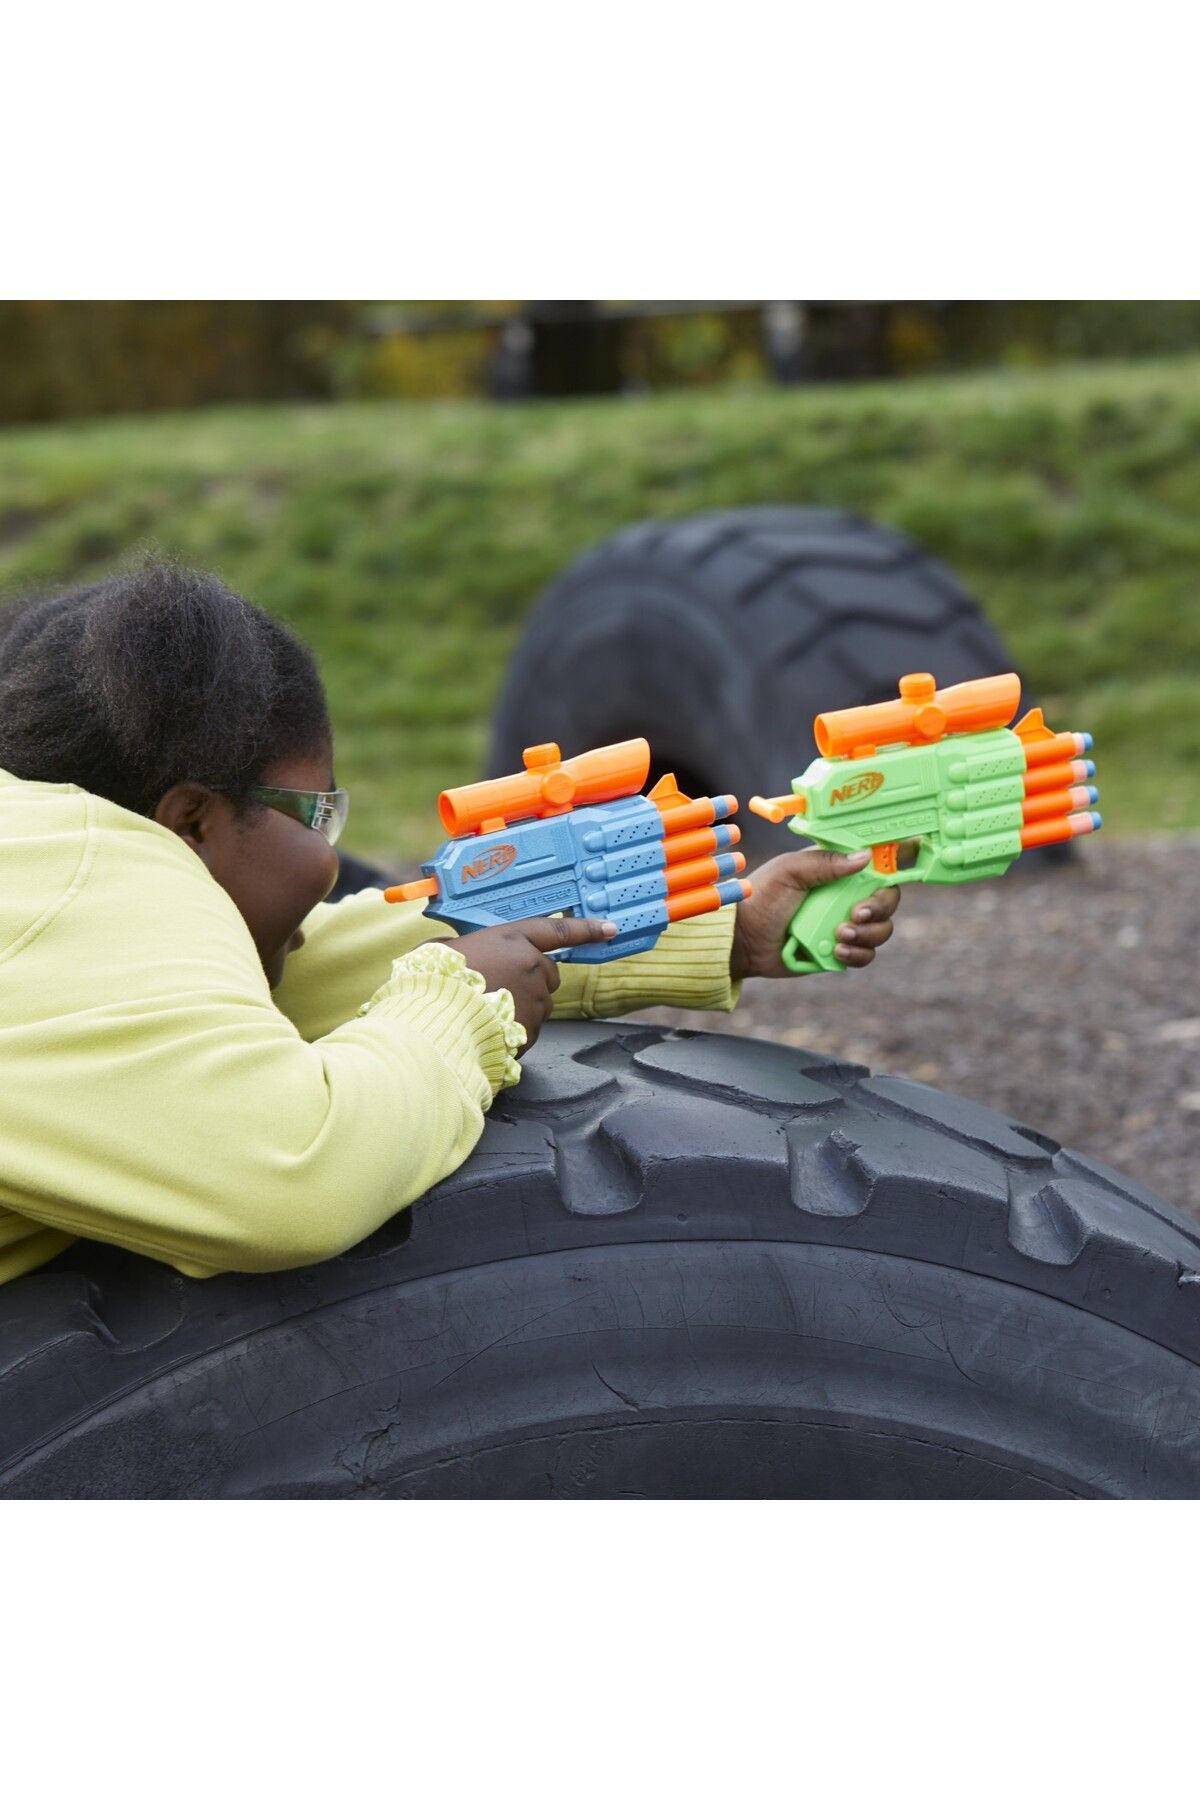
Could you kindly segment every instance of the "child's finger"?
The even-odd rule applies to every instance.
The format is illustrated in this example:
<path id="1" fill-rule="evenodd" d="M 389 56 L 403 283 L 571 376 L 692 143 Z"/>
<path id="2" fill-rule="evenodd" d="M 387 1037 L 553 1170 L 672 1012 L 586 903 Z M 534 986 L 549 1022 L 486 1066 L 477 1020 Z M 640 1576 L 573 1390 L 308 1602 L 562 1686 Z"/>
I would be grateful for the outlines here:
<path id="1" fill-rule="evenodd" d="M 545 983 L 548 994 L 553 995 L 559 988 L 562 980 L 560 967 L 554 956 L 543 953 L 539 957 L 539 963 Z"/>
<path id="2" fill-rule="evenodd" d="M 607 920 L 562 916 L 547 918 L 534 918 L 515 922 L 517 927 L 535 948 L 543 952 L 610 939 L 617 934 L 617 925 Z"/>
<path id="3" fill-rule="evenodd" d="M 848 967 L 865 967 L 873 961 L 875 954 L 874 949 L 855 943 L 842 943 L 837 944 L 835 956 Z"/>
<path id="4" fill-rule="evenodd" d="M 863 924 L 856 924 L 853 928 L 854 936 L 850 942 L 876 949 L 886 943 L 894 933 L 894 926 L 890 919 Z"/>
<path id="5" fill-rule="evenodd" d="M 854 909 L 853 920 L 856 924 L 891 918 L 900 903 L 901 889 L 893 886 L 880 890 Z"/>
<path id="6" fill-rule="evenodd" d="M 797 883 L 806 888 L 818 886 L 860 871 L 870 860 L 870 851 L 847 854 L 841 852 L 814 849 L 795 853 L 786 859 L 792 866 L 788 872 Z"/>

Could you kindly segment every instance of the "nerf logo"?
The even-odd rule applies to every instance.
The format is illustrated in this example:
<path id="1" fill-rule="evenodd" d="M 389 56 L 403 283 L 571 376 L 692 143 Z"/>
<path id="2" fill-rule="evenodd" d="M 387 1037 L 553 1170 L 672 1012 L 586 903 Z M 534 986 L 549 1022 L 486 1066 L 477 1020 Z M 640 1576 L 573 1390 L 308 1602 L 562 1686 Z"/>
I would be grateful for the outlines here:
<path id="1" fill-rule="evenodd" d="M 472 880 L 478 881 L 487 879 L 508 868 L 516 858 L 518 851 L 515 843 L 505 843 L 494 848 L 470 864 L 462 866 L 461 877 L 463 885 Z"/>
<path id="2" fill-rule="evenodd" d="M 830 798 L 830 805 L 845 804 L 858 801 L 876 793 L 883 786 L 885 778 L 883 773 L 876 771 L 870 771 L 832 791 Z"/>

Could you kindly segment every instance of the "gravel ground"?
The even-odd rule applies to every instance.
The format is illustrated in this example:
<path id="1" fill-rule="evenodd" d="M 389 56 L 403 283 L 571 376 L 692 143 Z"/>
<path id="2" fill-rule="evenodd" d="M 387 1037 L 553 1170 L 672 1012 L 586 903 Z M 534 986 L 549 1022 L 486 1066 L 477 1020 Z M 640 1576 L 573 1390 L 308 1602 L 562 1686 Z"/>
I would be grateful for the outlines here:
<path id="1" fill-rule="evenodd" d="M 1071 864 L 956 888 L 909 887 L 891 941 L 868 970 L 788 981 L 749 983 L 734 1015 L 659 1010 L 642 1016 L 656 1021 L 772 1038 L 966 1094 L 1125 1172 L 1194 1215 L 1200 1216 L 1200 965 L 1192 906 L 1200 888 L 1200 836 L 1088 841 Z"/>

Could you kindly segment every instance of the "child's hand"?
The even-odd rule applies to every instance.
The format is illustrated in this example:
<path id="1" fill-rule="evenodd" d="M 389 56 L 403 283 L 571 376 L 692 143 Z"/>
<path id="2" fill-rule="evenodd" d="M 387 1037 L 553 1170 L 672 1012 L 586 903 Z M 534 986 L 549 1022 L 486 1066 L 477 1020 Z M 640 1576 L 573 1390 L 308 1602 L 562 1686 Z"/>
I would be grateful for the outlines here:
<path id="1" fill-rule="evenodd" d="M 752 873 L 752 896 L 738 905 L 730 962 L 730 977 L 736 981 L 751 976 L 783 976 L 791 974 L 782 961 L 781 950 L 790 920 L 809 889 L 860 870 L 870 861 L 870 851 L 849 855 L 814 848 L 779 856 Z M 856 907 L 850 922 L 839 927 L 837 957 L 851 967 L 865 967 L 894 932 L 891 920 L 901 897 L 899 887 L 884 887 Z"/>
<path id="2" fill-rule="evenodd" d="M 562 981 L 558 965 L 544 952 L 611 938 L 618 929 L 612 922 L 569 917 L 528 919 L 465 934 L 452 942 L 470 966 L 482 972 L 489 992 L 504 987 L 512 994 L 516 1019 L 526 1028 L 528 1049 L 533 1044 L 552 1007 L 552 997 Z"/>

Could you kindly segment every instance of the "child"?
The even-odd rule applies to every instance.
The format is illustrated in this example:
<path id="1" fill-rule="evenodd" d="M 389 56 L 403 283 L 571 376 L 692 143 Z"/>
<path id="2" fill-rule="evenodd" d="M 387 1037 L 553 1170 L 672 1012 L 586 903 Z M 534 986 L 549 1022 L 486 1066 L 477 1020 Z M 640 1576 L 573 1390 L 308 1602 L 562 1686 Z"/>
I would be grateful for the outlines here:
<path id="1" fill-rule="evenodd" d="M 669 927 L 653 952 L 603 965 L 558 965 L 545 951 L 613 934 L 614 926 L 577 919 L 531 920 L 455 938 L 445 926 L 372 890 L 328 906 L 347 798 L 335 785 L 330 720 L 314 659 L 284 628 L 209 576 L 155 563 L 137 573 L 26 605 L 0 627 L 0 1283 L 49 1260 L 80 1235 L 163 1259 L 188 1275 L 291 1267 L 330 1257 L 357 1242 L 456 1168 L 479 1140 L 484 1114 L 547 1018 L 609 1016 L 658 1003 L 729 1010 L 745 976 L 785 974 L 778 947 L 802 892 L 865 862 L 812 850 L 779 857 L 757 872 L 751 901 Z M 891 933 L 898 890 L 884 889 L 844 932 L 843 960 L 862 967 Z"/>

